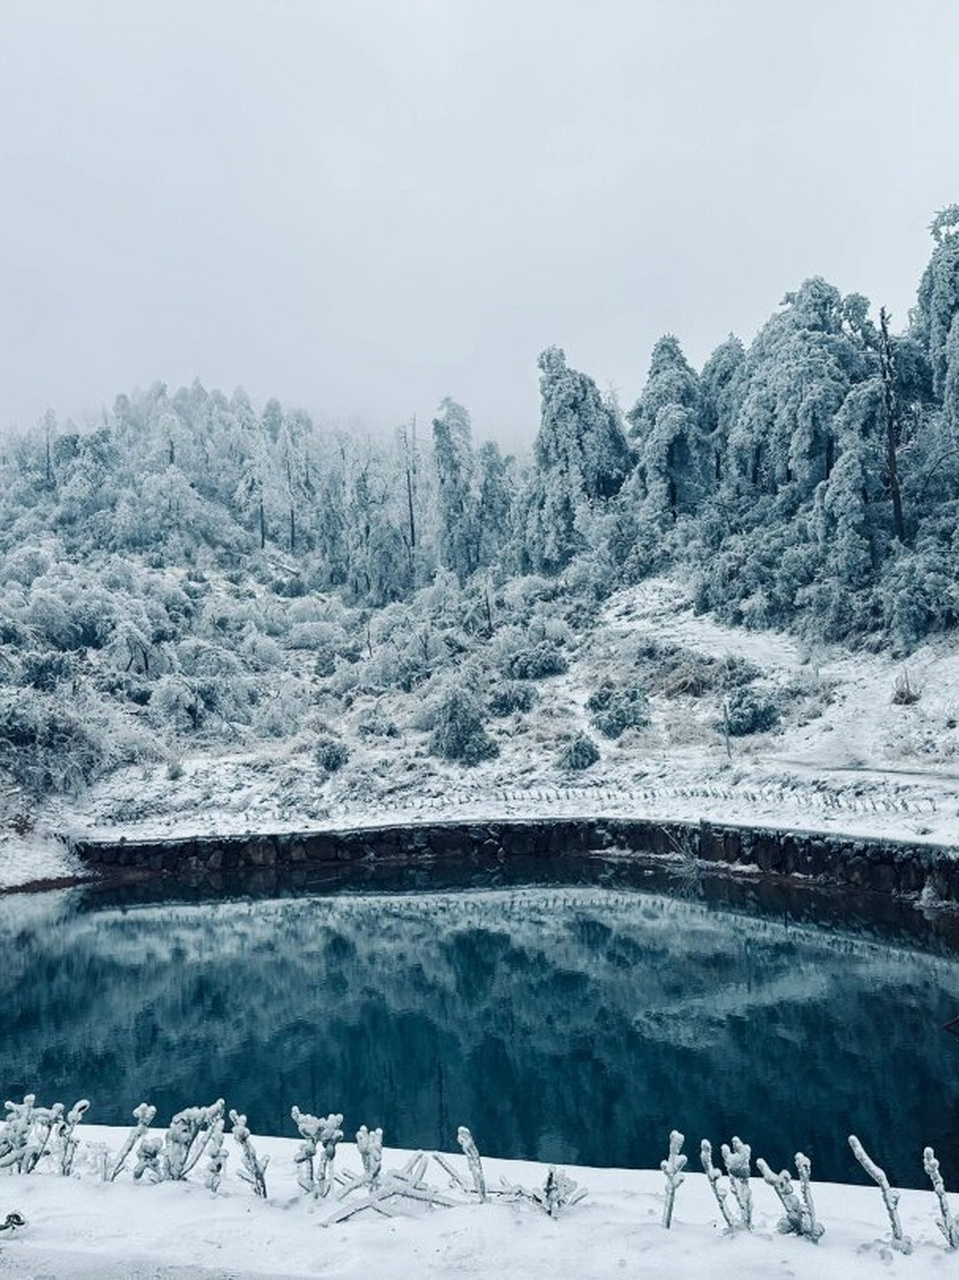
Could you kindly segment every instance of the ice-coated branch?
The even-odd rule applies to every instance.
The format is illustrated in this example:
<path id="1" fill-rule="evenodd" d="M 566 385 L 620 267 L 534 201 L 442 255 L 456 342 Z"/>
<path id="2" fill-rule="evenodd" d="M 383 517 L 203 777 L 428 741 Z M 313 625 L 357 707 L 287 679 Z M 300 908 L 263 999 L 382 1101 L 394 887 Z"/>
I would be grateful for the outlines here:
<path id="1" fill-rule="evenodd" d="M 723 1144 L 721 1148 L 722 1157 L 730 1180 L 730 1184 L 738 1205 L 743 1226 L 748 1230 L 752 1230 L 752 1195 L 750 1185 L 751 1167 L 751 1147 L 737 1136 L 733 1136 L 730 1144 Z"/>
<path id="2" fill-rule="evenodd" d="M 76 1152 L 79 1143 L 74 1134 L 77 1126 L 90 1106 L 89 1099 L 79 1099 L 61 1122 L 57 1136 L 59 1144 L 60 1162 L 60 1171 L 63 1176 L 70 1176 Z"/>
<path id="3" fill-rule="evenodd" d="M 713 1165 L 711 1143 L 704 1138 L 701 1142 L 700 1156 L 702 1165 L 723 1217 L 729 1230 L 735 1230 L 738 1224 L 726 1202 L 728 1193 L 721 1185 L 721 1172 Z"/>
<path id="4" fill-rule="evenodd" d="M 21 1165 L 21 1171 L 29 1174 L 35 1169 L 39 1161 L 46 1152 L 54 1128 L 59 1126 L 63 1116 L 63 1103 L 55 1103 L 51 1108 L 37 1107 L 33 1108 L 33 1123 L 37 1128 L 37 1132 L 29 1143 Z"/>
<path id="5" fill-rule="evenodd" d="M 12 1233 L 16 1228 L 26 1226 L 26 1221 L 18 1212 L 11 1212 L 6 1215 L 4 1220 L 0 1225 L 0 1232 L 10 1230 Z"/>
<path id="6" fill-rule="evenodd" d="M 925 1147 L 923 1161 L 925 1171 L 931 1180 L 939 1205 L 940 1217 L 937 1221 L 937 1225 L 944 1236 L 950 1250 L 959 1247 L 959 1223 L 951 1213 L 946 1196 L 945 1186 L 940 1172 L 939 1165 L 932 1147 Z"/>
<path id="7" fill-rule="evenodd" d="M 304 1191 L 317 1197 L 326 1197 L 332 1187 L 333 1175 L 333 1165 L 337 1145 L 343 1138 L 342 1124 L 343 1118 L 342 1114 L 331 1113 L 324 1118 L 301 1112 L 295 1104 L 291 1110 L 291 1116 L 304 1140 L 293 1157 L 297 1167 L 297 1182 Z M 319 1155 L 318 1165 L 314 1171 L 314 1159 Z"/>
<path id="8" fill-rule="evenodd" d="M 814 1203 L 811 1190 L 811 1160 L 801 1152 L 797 1152 L 794 1158 L 795 1165 L 800 1178 L 803 1199 L 808 1225 L 808 1234 L 812 1239 L 817 1240 L 824 1234 L 825 1228 L 816 1218 Z"/>
<path id="9" fill-rule="evenodd" d="M 665 1176 L 667 1185 L 662 1221 L 664 1228 L 669 1229 L 671 1225 L 676 1192 L 685 1179 L 682 1172 L 687 1162 L 687 1157 L 681 1153 L 685 1135 L 674 1129 L 669 1135 L 669 1154 L 666 1160 L 661 1161 L 660 1167 Z"/>
<path id="10" fill-rule="evenodd" d="M 780 1232 L 797 1234 L 816 1243 L 824 1233 L 824 1227 L 816 1220 L 809 1201 L 800 1199 L 794 1189 L 790 1175 L 787 1170 L 783 1170 L 778 1174 L 774 1173 L 765 1160 L 758 1157 L 757 1166 L 765 1182 L 773 1188 L 782 1203 L 784 1214 L 778 1225 Z M 808 1179 L 808 1160 L 806 1175 Z"/>
<path id="11" fill-rule="evenodd" d="M 196 1106 L 185 1109 L 172 1117 L 164 1142 L 162 1160 L 164 1178 L 171 1180 L 183 1180 L 197 1163 L 211 1138 L 213 1128 L 222 1118 L 225 1103 L 222 1097 L 208 1107 Z"/>
<path id="12" fill-rule="evenodd" d="M 899 1192 L 891 1188 L 886 1174 L 868 1155 L 856 1135 L 849 1135 L 848 1141 L 855 1157 L 866 1172 L 880 1187 L 891 1226 L 893 1247 L 904 1253 L 910 1253 L 912 1248 L 911 1241 L 903 1234 L 897 1206 L 900 1198 Z"/>
<path id="13" fill-rule="evenodd" d="M 142 1102 L 132 1111 L 136 1123 L 128 1135 L 107 1178 L 111 1182 L 115 1180 L 122 1169 L 129 1155 L 137 1141 L 145 1137 L 156 1114 L 156 1107 Z"/>
<path id="14" fill-rule="evenodd" d="M 258 1157 L 251 1141 L 251 1134 L 246 1122 L 247 1117 L 231 1109 L 229 1115 L 232 1125 L 232 1134 L 240 1147 L 245 1168 L 238 1170 L 238 1175 L 251 1185 L 256 1195 L 266 1199 L 265 1172 L 269 1162 L 269 1156 Z"/>
<path id="15" fill-rule="evenodd" d="M 204 1180 L 204 1184 L 214 1195 L 218 1189 L 229 1153 L 223 1149 L 224 1137 L 224 1123 L 221 1117 L 213 1126 L 208 1148 L 208 1156 Z"/>
<path id="16" fill-rule="evenodd" d="M 377 1128 L 371 1131 L 363 1124 L 355 1135 L 356 1145 L 360 1155 L 364 1171 L 364 1181 L 370 1188 L 376 1188 L 379 1179 L 382 1163 L 382 1142 L 383 1132 L 381 1128 Z"/>
<path id="17" fill-rule="evenodd" d="M 9 1114 L 0 1130 L 0 1169 L 15 1167 L 21 1172 L 31 1150 L 30 1136 L 33 1125 L 34 1107 L 36 1100 L 35 1094 L 26 1094 L 21 1103 L 6 1101 L 4 1105 Z"/>
<path id="18" fill-rule="evenodd" d="M 587 1195 L 586 1189 L 581 1187 L 562 1170 L 550 1165 L 543 1187 L 533 1190 L 531 1197 L 549 1216 L 555 1218 L 564 1210 L 577 1203 Z"/>
<path id="19" fill-rule="evenodd" d="M 159 1182 L 164 1179 L 164 1172 L 160 1161 L 161 1143 L 157 1140 L 146 1136 L 141 1140 L 137 1152 L 137 1160 L 133 1170 L 133 1179 L 139 1182 L 144 1174 L 148 1175 L 150 1181 Z"/>
<path id="20" fill-rule="evenodd" d="M 474 1188 L 481 1202 L 487 1202 L 487 1189 L 483 1170 L 480 1155 L 469 1129 L 464 1126 L 459 1126 L 457 1134 L 457 1140 L 466 1157 L 469 1170 L 473 1180 Z"/>

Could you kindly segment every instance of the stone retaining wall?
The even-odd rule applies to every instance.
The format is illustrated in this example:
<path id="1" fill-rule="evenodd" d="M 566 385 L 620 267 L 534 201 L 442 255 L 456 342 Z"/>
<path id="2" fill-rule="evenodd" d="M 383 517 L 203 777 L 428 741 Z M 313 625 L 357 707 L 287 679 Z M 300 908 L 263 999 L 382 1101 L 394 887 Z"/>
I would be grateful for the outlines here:
<path id="1" fill-rule="evenodd" d="M 800 877 L 839 886 L 891 894 L 918 894 L 926 888 L 939 900 L 959 903 L 959 860 L 954 849 L 901 842 L 871 842 L 828 835 L 709 824 L 689 824 L 619 819 L 537 819 L 394 826 L 373 829 L 142 841 L 74 841 L 73 848 L 82 859 L 102 867 L 194 883 L 208 879 L 215 883 L 230 872 L 336 865 L 506 859 L 512 857 L 553 859 L 616 851 L 656 858 L 694 857 L 717 867 L 754 867 L 771 877 Z"/>

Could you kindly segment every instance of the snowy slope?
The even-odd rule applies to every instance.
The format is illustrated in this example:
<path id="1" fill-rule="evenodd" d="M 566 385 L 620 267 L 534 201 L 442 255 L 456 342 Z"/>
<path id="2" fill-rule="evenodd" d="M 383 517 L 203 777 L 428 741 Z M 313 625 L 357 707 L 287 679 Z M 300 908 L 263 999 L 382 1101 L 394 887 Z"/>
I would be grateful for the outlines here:
<path id="1" fill-rule="evenodd" d="M 57 800 L 40 813 L 37 829 L 53 834 L 159 835 L 337 827 L 470 816 L 603 815 L 739 822 L 952 844 L 959 843 L 959 648 L 944 638 L 925 646 L 903 663 L 888 656 L 831 649 L 808 651 L 792 635 L 731 629 L 694 614 L 680 584 L 658 578 L 619 593 L 607 602 L 596 624 L 570 644 L 568 673 L 536 681 L 539 698 L 532 711 L 490 724 L 501 751 L 496 759 L 468 769 L 429 756 L 426 733 L 417 728 L 418 693 L 359 694 L 334 725 L 352 747 L 349 765 L 330 777 L 315 768 L 303 735 L 239 753 L 186 757 L 176 779 L 160 764 L 123 769 L 78 799 Z M 755 685 L 783 709 L 777 730 L 730 740 L 728 750 L 720 731 L 722 690 L 700 696 L 655 692 L 655 662 L 646 664 L 635 678 L 652 681 L 650 725 L 609 743 L 590 730 L 586 699 L 603 679 L 621 680 L 636 668 L 637 652 L 652 645 L 715 658 L 741 657 L 760 670 Z M 591 731 L 601 745 L 602 760 L 585 773 L 567 773 L 556 764 L 557 749 L 578 727 Z M 401 730 L 397 738 L 364 740 L 354 732 L 359 715 L 372 706 L 393 717 Z M 13 862 L 26 856 L 9 835 L 0 862 L 5 883 L 17 883 Z M 906 676 L 919 699 L 910 705 L 894 704 L 893 693 Z"/>

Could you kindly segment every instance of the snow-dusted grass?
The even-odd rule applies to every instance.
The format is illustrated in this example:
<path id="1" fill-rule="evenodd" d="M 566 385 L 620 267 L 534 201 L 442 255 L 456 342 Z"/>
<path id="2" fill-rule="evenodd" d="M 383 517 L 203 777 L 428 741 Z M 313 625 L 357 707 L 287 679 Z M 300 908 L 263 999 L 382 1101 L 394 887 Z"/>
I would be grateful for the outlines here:
<path id="1" fill-rule="evenodd" d="M 369 1213 L 325 1229 L 328 1203 L 311 1201 L 297 1188 L 293 1160 L 296 1140 L 254 1137 L 258 1153 L 270 1154 L 267 1201 L 257 1200 L 237 1176 L 238 1152 L 233 1141 L 220 1193 L 213 1197 L 198 1177 L 185 1183 L 135 1184 L 126 1172 L 115 1184 L 99 1179 L 97 1143 L 118 1150 L 125 1131 L 85 1125 L 74 1177 L 64 1179 L 52 1172 L 0 1177 L 0 1218 L 15 1210 L 27 1220 L 27 1227 L 0 1235 L 0 1276 L 88 1277 L 109 1280 L 155 1277 L 298 1277 L 377 1278 L 511 1276 L 524 1280 L 650 1276 L 665 1280 L 720 1274 L 758 1280 L 780 1277 L 850 1280 L 884 1275 L 921 1278 L 953 1274 L 957 1258 L 946 1251 L 935 1223 L 938 1205 L 932 1192 L 903 1191 L 899 1209 L 914 1252 L 905 1257 L 889 1247 L 889 1224 L 878 1188 L 814 1184 L 817 1214 L 827 1231 L 818 1245 L 776 1231 L 782 1208 L 771 1189 L 753 1177 L 755 1231 L 727 1234 L 704 1174 L 691 1172 L 678 1190 L 671 1231 L 661 1227 L 665 1181 L 660 1171 L 566 1169 L 589 1192 L 585 1200 L 554 1220 L 528 1204 L 498 1200 L 435 1210 L 406 1201 L 392 1219 Z M 528 1187 L 542 1185 L 547 1168 L 529 1163 L 483 1159 L 487 1181 L 494 1189 L 502 1179 Z M 360 1172 L 360 1159 L 352 1143 L 342 1143 L 336 1163 Z M 433 1161 L 426 1176 L 431 1184 L 449 1191 L 449 1180 Z M 408 1153 L 386 1150 L 384 1170 L 404 1164 Z M 465 1160 L 458 1150 L 445 1158 L 469 1181 Z"/>

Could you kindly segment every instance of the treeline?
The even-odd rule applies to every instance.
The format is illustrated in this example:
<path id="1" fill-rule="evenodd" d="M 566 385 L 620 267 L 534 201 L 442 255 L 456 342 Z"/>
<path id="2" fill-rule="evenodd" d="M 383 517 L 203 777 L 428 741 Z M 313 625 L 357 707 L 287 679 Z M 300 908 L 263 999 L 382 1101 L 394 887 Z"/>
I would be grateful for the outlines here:
<path id="1" fill-rule="evenodd" d="M 747 626 L 801 623 L 826 637 L 907 644 L 955 623 L 959 441 L 959 206 L 951 206 L 932 222 L 933 252 L 906 332 L 890 335 L 885 315 L 874 324 L 866 299 L 813 278 L 787 297 L 749 346 L 730 336 L 696 373 L 671 335 L 656 343 L 646 386 L 626 415 L 554 347 L 540 356 L 542 418 L 531 459 L 521 464 L 488 442 L 476 447 L 467 410 L 448 398 L 426 434 L 409 423 L 386 444 L 318 430 L 307 415 L 271 400 L 259 414 L 240 390 L 229 398 L 197 384 L 172 394 L 161 383 L 134 397 L 121 396 L 93 431 L 58 426 L 53 416 L 5 449 L 0 507 L 0 548 L 7 554 L 53 534 L 71 557 L 134 551 L 155 565 L 190 565 L 210 555 L 222 567 L 237 568 L 259 552 L 280 548 L 294 569 L 286 586 L 293 592 L 336 591 L 348 603 L 376 607 L 407 598 L 446 568 L 462 583 L 479 570 L 555 575 L 577 560 L 601 590 L 682 564 L 694 569 L 699 605 Z"/>
<path id="2" fill-rule="evenodd" d="M 258 413 L 245 395 L 164 387 L 124 397 L 85 430 L 47 415 L 37 429 L 2 445 L 0 459 L 0 769 L 30 792 L 73 788 L 123 763 L 151 756 L 176 763 L 181 738 L 211 746 L 305 735 L 323 771 L 346 758 L 335 735 L 366 698 L 354 741 L 396 737 L 397 727 L 375 701 L 389 691 L 409 695 L 405 724 L 437 754 L 469 764 L 496 754 L 483 726 L 492 718 L 525 714 L 536 700 L 530 682 L 562 670 L 606 594 L 652 573 L 680 570 L 694 585 L 697 605 L 739 625 L 801 627 L 813 638 L 905 649 L 956 623 L 959 564 L 959 205 L 932 222 L 933 249 L 907 329 L 894 335 L 883 312 L 875 323 L 866 300 L 813 278 L 787 297 L 748 347 L 732 336 L 695 372 L 672 335 L 656 343 L 646 384 L 627 414 L 552 347 L 540 355 L 541 423 L 530 458 L 519 460 L 474 439 L 468 410 L 447 398 L 427 431 L 410 422 L 382 442 L 327 430 L 272 400 Z M 618 708 L 636 719 L 638 692 L 626 686 L 593 694 Z"/>

